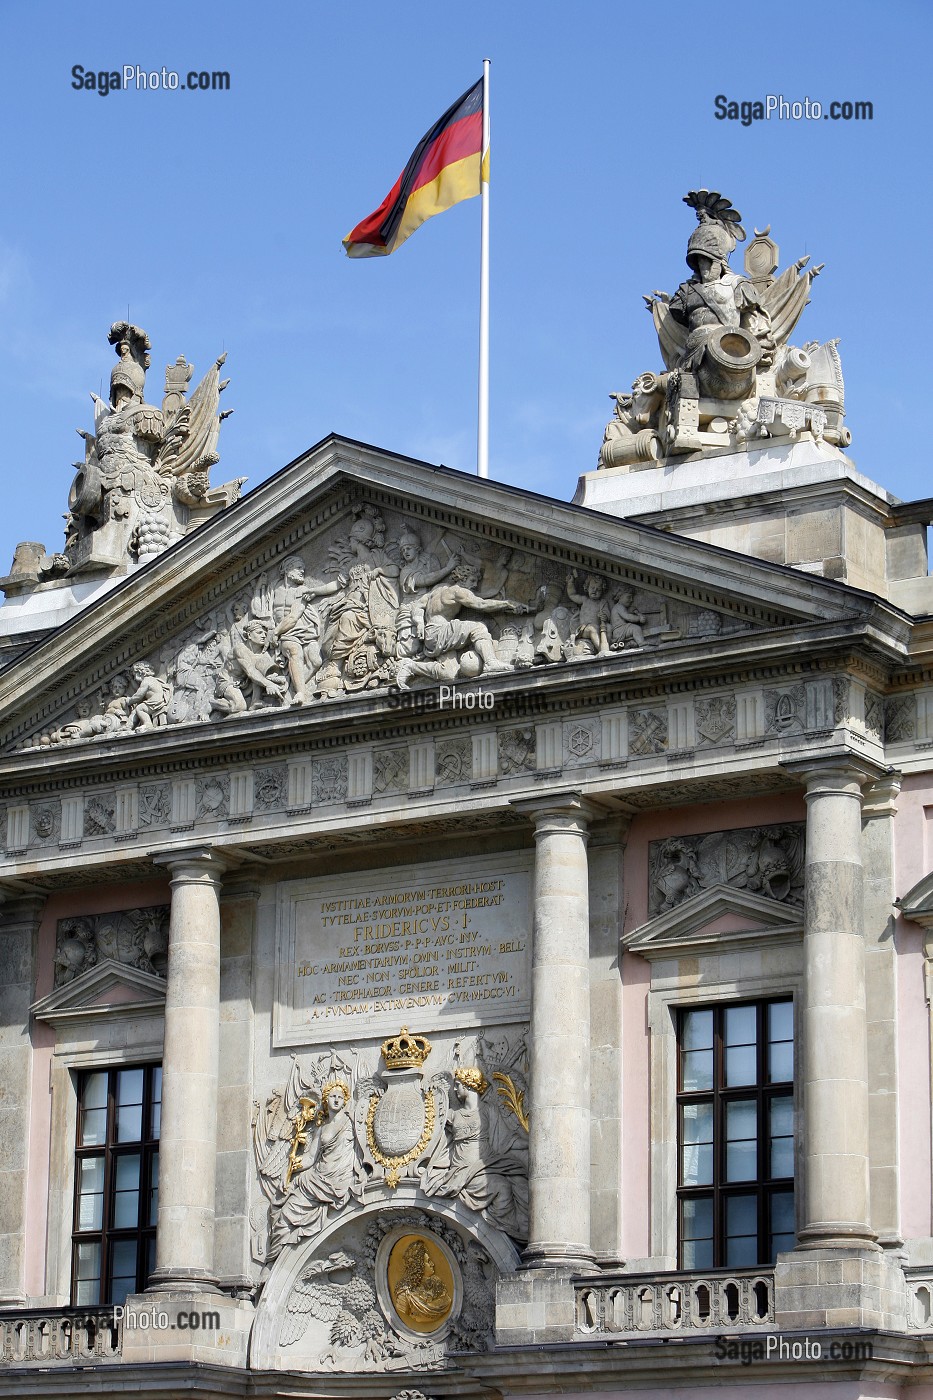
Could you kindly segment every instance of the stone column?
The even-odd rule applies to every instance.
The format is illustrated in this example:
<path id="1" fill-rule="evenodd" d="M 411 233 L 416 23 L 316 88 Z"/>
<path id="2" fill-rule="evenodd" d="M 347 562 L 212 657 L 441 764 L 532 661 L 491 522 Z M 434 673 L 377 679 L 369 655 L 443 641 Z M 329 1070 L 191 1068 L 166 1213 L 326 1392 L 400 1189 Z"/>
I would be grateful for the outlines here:
<path id="1" fill-rule="evenodd" d="M 535 819 L 535 861 L 530 1048 L 531 1105 L 529 1143 L 530 1229 L 524 1257 L 525 1268 L 593 1268 L 590 1237 L 590 1064 L 589 917 L 587 849 L 589 808 L 578 793 L 563 793 L 542 801 L 515 804 Z"/>
<path id="2" fill-rule="evenodd" d="M 894 935 L 895 896 L 894 823 L 902 775 L 893 771 L 864 790 L 862 851 L 865 870 L 866 1000 L 868 1042 L 870 1047 L 868 1066 L 871 1223 L 882 1249 L 901 1252 L 899 1115 L 897 1021 L 897 960 Z"/>
<path id="3" fill-rule="evenodd" d="M 171 872 L 171 905 L 164 1038 L 159 1203 L 157 1234 L 157 1267 L 149 1287 L 167 1290 L 212 1288 L 214 1281 L 214 1228 L 217 1103 L 219 1056 L 220 930 L 219 888 L 223 864 L 208 847 L 157 854 L 153 859 Z"/>
<path id="4" fill-rule="evenodd" d="M 869 1114 L 863 877 L 861 854 L 862 783 L 878 772 L 873 766 L 845 756 L 789 766 L 805 782 L 807 807 L 804 981 L 800 1035 L 803 1103 L 801 1207 L 798 1211 L 798 1249 L 878 1248 L 870 1222 L 869 1171 Z"/>
<path id="5" fill-rule="evenodd" d="M 26 1301 L 26 1203 L 29 1167 L 28 1152 L 32 1073 L 32 1056 L 30 1046 L 30 1005 L 35 994 L 37 934 L 46 899 L 45 895 L 24 895 L 15 890 L 7 893 L 0 886 L 0 976 L 2 980 L 4 1016 L 0 1028 L 0 1252 L 0 1307 L 22 1306 Z"/>

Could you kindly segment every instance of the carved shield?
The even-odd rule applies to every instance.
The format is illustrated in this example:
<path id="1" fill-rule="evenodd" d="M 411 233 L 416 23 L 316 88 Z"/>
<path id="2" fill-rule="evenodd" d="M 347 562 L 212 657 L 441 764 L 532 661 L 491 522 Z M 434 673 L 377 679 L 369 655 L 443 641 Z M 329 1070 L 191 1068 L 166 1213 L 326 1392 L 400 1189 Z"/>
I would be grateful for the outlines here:
<path id="1" fill-rule="evenodd" d="M 419 1142 L 426 1126 L 426 1108 L 422 1092 L 416 1084 L 409 1080 L 405 1082 L 390 1082 L 375 1111 L 372 1122 L 373 1137 L 380 1152 L 387 1157 L 400 1157 L 412 1150 Z"/>

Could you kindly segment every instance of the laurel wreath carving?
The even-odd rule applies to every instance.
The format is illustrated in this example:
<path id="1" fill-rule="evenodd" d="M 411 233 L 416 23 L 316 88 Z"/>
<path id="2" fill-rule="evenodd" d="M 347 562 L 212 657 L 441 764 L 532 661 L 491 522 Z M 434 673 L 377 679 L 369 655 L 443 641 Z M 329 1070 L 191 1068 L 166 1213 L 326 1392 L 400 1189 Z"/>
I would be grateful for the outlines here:
<path id="1" fill-rule="evenodd" d="M 388 1156 L 381 1151 L 375 1138 L 374 1125 L 375 1113 L 382 1096 L 375 1094 L 371 1094 L 366 1119 L 366 1135 L 370 1152 L 376 1162 L 386 1168 L 386 1183 L 392 1190 L 397 1187 L 404 1168 L 419 1158 L 427 1148 L 433 1136 L 436 1120 L 436 1106 L 434 1094 L 430 1093 L 424 1098 L 425 1122 L 421 1136 L 416 1144 L 403 1155 L 395 1156 Z"/>

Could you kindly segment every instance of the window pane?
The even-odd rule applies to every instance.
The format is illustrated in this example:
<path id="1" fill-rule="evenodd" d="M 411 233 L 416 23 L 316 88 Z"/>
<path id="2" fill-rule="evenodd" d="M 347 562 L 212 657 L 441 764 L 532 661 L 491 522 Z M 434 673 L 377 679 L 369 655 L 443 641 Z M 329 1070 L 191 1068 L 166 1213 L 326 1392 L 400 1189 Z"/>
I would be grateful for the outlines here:
<path id="1" fill-rule="evenodd" d="M 162 1070 L 160 1065 L 153 1070 L 152 1081 L 152 1101 L 150 1137 L 157 1140 L 160 1136 L 161 1115 L 162 1079 Z"/>
<path id="2" fill-rule="evenodd" d="M 142 1102 L 144 1073 L 142 1069 L 121 1070 L 117 1077 L 117 1142 L 140 1141 L 142 1134 Z"/>
<path id="3" fill-rule="evenodd" d="M 713 1240 L 704 1240 L 692 1241 L 684 1240 L 682 1247 L 683 1266 L 684 1270 L 705 1270 L 713 1267 Z"/>
<path id="4" fill-rule="evenodd" d="M 725 1009 L 724 1022 L 724 1042 L 727 1046 L 750 1045 L 754 1046 L 757 1038 L 757 1019 L 756 1006 L 730 1006 Z"/>
<path id="5" fill-rule="evenodd" d="M 791 1082 L 793 1078 L 793 1042 L 782 1042 L 773 1044 L 769 1048 L 769 1082 L 776 1083 Z"/>
<path id="6" fill-rule="evenodd" d="M 99 1243 L 82 1243 L 77 1246 L 75 1261 L 76 1280 L 75 1285 L 75 1298 L 78 1305 L 97 1305 L 100 1301 L 100 1274 L 101 1248 Z"/>
<path id="7" fill-rule="evenodd" d="M 685 1050 L 711 1049 L 713 1044 L 713 1010 L 687 1011 L 683 1017 L 682 1046 Z"/>
<path id="8" fill-rule="evenodd" d="M 757 1053 L 755 1045 L 749 1046 L 726 1046 L 724 1053 L 725 1074 L 724 1079 L 726 1087 L 731 1087 L 755 1084 L 757 1079 Z"/>
<path id="9" fill-rule="evenodd" d="M 768 1008 L 769 1038 L 770 1042 L 793 1040 L 793 1001 L 771 1003 Z"/>
<path id="10" fill-rule="evenodd" d="M 742 1100 L 726 1104 L 725 1124 L 726 1138 L 726 1171 L 725 1178 L 728 1182 L 755 1180 L 758 1174 L 757 1107 L 755 1100 Z"/>
<path id="11" fill-rule="evenodd" d="M 78 1186 L 79 1196 L 77 1229 L 82 1230 L 98 1230 L 102 1229 L 104 1170 L 104 1156 L 99 1156 L 81 1158 L 78 1168 Z"/>
<path id="12" fill-rule="evenodd" d="M 682 1104 L 682 1138 L 681 1185 L 687 1186 L 711 1184 L 713 1179 L 713 1104 Z"/>
<path id="13" fill-rule="evenodd" d="M 758 1235 L 757 1196 L 740 1196 L 726 1198 L 726 1249 L 725 1266 L 730 1267 L 749 1267 L 758 1263 Z"/>
<path id="14" fill-rule="evenodd" d="M 158 1153 L 154 1153 L 151 1162 L 150 1204 L 149 1209 L 149 1225 L 157 1225 L 158 1199 L 159 1161 Z"/>
<path id="15" fill-rule="evenodd" d="M 790 1082 L 793 1077 L 793 1002 L 783 1002 L 773 1004 L 768 1008 L 769 1026 L 768 1071 L 769 1082 Z"/>
<path id="16" fill-rule="evenodd" d="M 684 1145 L 682 1152 L 682 1186 L 689 1186 L 713 1184 L 713 1145 L 700 1145 Z"/>
<path id="17" fill-rule="evenodd" d="M 92 1073 L 85 1075 L 82 1100 L 83 1109 L 106 1108 L 107 1104 L 108 1075 L 106 1071 Z"/>
<path id="18" fill-rule="evenodd" d="M 686 1052 L 682 1057 L 682 1087 L 684 1092 L 707 1091 L 713 1088 L 713 1051 L 710 1049 Z"/>
<path id="19" fill-rule="evenodd" d="M 146 1280 L 147 1282 L 150 1275 L 155 1271 L 156 1265 L 156 1240 L 154 1236 L 148 1240 L 147 1247 Z"/>
<path id="20" fill-rule="evenodd" d="M 144 1070 L 139 1068 L 118 1071 L 117 1079 L 117 1101 L 119 1105 L 130 1104 L 141 1104 L 143 1099 Z"/>
<path id="21" fill-rule="evenodd" d="M 115 1167 L 115 1188 L 113 1222 L 113 1229 L 133 1229 L 138 1228 L 140 1156 L 135 1154 L 117 1156 Z"/>
<path id="22" fill-rule="evenodd" d="M 80 1142 L 81 1146 L 103 1146 L 106 1140 L 107 1111 L 105 1107 L 85 1110 L 82 1115 Z"/>
<path id="23" fill-rule="evenodd" d="M 699 1269 L 711 1267 L 713 1258 L 713 1203 L 710 1197 L 695 1199 L 687 1199 L 682 1202 L 681 1218 L 683 1243 L 682 1247 L 683 1267 L 687 1269 Z"/>
<path id="24" fill-rule="evenodd" d="M 789 1095 L 773 1099 L 770 1108 L 770 1165 L 769 1169 L 771 1178 L 792 1177 L 794 1173 L 794 1142 L 793 1101 Z"/>
<path id="25" fill-rule="evenodd" d="M 713 1107 L 711 1103 L 684 1104 L 681 1109 L 682 1121 L 682 1137 L 684 1144 L 711 1143 L 713 1139 Z"/>
<path id="26" fill-rule="evenodd" d="M 114 1241 L 111 1253 L 111 1283 L 109 1301 L 115 1304 L 123 1303 L 129 1293 L 137 1291 L 137 1239 Z"/>
<path id="27" fill-rule="evenodd" d="M 98 1280 L 100 1275 L 100 1243 L 78 1243 L 76 1253 L 76 1272 L 79 1280 Z"/>
<path id="28" fill-rule="evenodd" d="M 119 1106 L 117 1110 L 117 1126 L 116 1141 L 119 1143 L 140 1141 L 142 1133 L 142 1104 Z"/>
<path id="29" fill-rule="evenodd" d="M 771 1230 L 770 1235 L 770 1260 L 773 1261 L 777 1253 L 794 1248 L 795 1240 L 794 1196 L 792 1191 L 773 1192 L 770 1199 Z"/>

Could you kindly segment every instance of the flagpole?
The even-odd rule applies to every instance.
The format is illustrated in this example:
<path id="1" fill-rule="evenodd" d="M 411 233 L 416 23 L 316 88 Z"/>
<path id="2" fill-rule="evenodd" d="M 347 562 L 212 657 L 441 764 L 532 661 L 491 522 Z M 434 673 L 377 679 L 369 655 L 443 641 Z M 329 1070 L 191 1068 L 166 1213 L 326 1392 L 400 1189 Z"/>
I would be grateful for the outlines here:
<path id="1" fill-rule="evenodd" d="M 481 241 L 478 399 L 477 474 L 481 477 L 488 478 L 489 390 L 489 197 L 488 168 L 490 136 L 489 97 L 489 78 L 490 60 L 483 59 L 483 117 L 481 163 Z"/>

